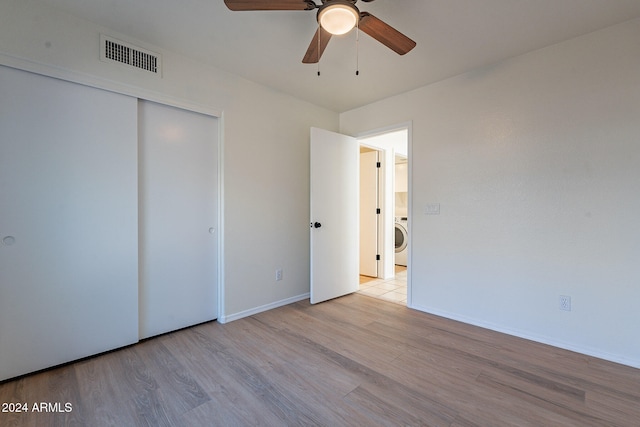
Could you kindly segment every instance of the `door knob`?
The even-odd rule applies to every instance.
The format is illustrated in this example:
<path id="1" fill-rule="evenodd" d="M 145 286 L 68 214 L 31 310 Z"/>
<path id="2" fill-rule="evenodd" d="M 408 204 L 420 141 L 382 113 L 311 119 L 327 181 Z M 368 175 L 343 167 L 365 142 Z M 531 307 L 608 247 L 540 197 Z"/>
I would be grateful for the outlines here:
<path id="1" fill-rule="evenodd" d="M 320 222 L 314 222 L 312 226 L 315 228 L 320 228 L 322 226 Z"/>

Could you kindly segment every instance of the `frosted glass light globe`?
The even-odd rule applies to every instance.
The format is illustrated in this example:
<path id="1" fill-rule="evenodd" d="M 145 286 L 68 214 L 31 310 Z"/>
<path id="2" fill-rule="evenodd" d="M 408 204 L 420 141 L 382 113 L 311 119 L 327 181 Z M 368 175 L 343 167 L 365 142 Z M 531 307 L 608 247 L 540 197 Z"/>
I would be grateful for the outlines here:
<path id="1" fill-rule="evenodd" d="M 342 35 L 354 28 L 359 18 L 359 13 L 353 6 L 342 4 L 332 4 L 321 10 L 318 15 L 318 20 L 321 26 L 328 32 L 334 35 Z"/>

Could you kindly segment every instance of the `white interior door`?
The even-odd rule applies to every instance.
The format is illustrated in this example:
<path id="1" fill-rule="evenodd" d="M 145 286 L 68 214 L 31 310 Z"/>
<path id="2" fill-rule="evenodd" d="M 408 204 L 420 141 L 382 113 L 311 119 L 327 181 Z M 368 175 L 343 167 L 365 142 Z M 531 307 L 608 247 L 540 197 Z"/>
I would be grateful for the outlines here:
<path id="1" fill-rule="evenodd" d="M 359 228 L 359 145 L 355 138 L 311 127 L 310 148 L 310 163 L 311 261 L 311 271 L 310 302 L 314 304 L 357 291 L 359 286 L 359 244 L 358 240 Z"/>
<path id="2" fill-rule="evenodd" d="M 377 212 L 379 207 L 378 198 L 379 189 L 378 182 L 378 151 L 373 150 L 360 153 L 360 238 L 359 242 L 360 250 L 360 274 L 365 276 L 378 277 L 378 220 L 380 215 Z"/>
<path id="3" fill-rule="evenodd" d="M 151 102 L 139 101 L 139 130 L 140 272 L 140 337 L 145 338 L 217 318 L 217 248 L 218 128 L 217 118 Z"/>

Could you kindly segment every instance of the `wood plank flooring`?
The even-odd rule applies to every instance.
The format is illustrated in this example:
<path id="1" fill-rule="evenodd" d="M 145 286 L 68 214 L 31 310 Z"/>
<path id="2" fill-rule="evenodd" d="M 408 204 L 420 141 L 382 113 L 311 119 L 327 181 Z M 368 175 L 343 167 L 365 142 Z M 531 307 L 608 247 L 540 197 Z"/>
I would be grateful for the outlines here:
<path id="1" fill-rule="evenodd" d="M 313 306 L 300 302 L 223 325 L 212 322 L 154 338 L 129 347 L 0 384 L 0 403 L 28 403 L 28 413 L 0 413 L 0 426 L 402 426 L 640 426 L 640 370 L 516 338 L 422 313 L 358 293 Z M 32 406 L 47 403 L 49 412 L 32 412 Z M 65 403 L 71 403 L 71 411 L 65 412 Z"/>

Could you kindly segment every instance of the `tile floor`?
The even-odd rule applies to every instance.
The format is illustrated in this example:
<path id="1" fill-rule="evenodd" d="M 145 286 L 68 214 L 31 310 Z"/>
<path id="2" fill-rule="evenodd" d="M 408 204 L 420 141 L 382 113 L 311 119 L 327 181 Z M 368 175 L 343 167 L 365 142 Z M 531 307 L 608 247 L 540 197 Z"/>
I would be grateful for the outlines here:
<path id="1" fill-rule="evenodd" d="M 359 293 L 377 298 L 404 305 L 407 305 L 407 271 L 406 267 L 396 266 L 395 277 L 390 279 L 382 279 L 365 276 L 360 276 Z"/>

